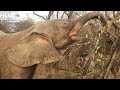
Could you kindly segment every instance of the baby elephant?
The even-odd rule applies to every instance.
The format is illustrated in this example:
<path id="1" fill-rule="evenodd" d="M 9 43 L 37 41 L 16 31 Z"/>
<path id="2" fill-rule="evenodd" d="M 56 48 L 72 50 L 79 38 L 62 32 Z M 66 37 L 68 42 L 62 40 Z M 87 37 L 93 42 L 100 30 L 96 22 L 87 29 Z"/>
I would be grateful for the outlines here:
<path id="1" fill-rule="evenodd" d="M 38 75 L 42 75 L 42 73 L 40 69 L 37 69 L 40 67 L 47 64 L 60 61 L 65 59 L 59 51 L 65 48 L 69 45 L 70 45 L 79 39 L 77 36 L 77 34 L 84 25 L 85 23 L 94 18 L 98 18 L 98 16 L 102 17 L 100 19 L 104 26 L 106 23 L 106 22 L 103 16 L 98 12 L 93 12 L 86 14 L 74 20 L 64 20 L 58 19 L 54 20 L 42 21 L 37 23 L 28 29 L 20 32 L 8 34 L 0 35 L 0 78 L 3 79 L 30 79 L 34 78 L 39 79 L 39 77 L 42 77 Z"/>

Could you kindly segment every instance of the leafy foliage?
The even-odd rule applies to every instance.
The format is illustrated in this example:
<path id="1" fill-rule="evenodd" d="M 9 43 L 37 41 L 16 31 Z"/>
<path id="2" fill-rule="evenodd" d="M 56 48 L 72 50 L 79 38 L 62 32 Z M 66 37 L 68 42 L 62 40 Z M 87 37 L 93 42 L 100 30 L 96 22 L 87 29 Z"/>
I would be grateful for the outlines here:
<path id="1" fill-rule="evenodd" d="M 119 39 L 120 36 L 119 31 L 120 29 L 118 28 L 113 28 L 113 22 L 114 18 L 111 20 L 109 20 L 107 26 L 103 27 L 98 25 L 91 26 L 87 25 L 82 29 L 79 35 L 80 39 L 80 41 L 69 47 L 70 49 L 69 53 L 64 54 L 69 58 L 66 58 L 70 60 L 71 59 L 73 60 L 77 58 L 78 61 L 79 59 L 79 63 L 82 63 L 82 66 L 81 64 L 77 65 L 79 68 L 79 75 L 81 75 L 77 78 L 84 79 L 90 79 L 97 78 L 95 79 L 106 78 L 111 79 L 120 78 L 119 75 L 119 68 L 120 62 L 119 57 L 120 59 L 119 52 L 120 54 Z M 116 22 L 114 21 L 115 26 L 116 24 Z M 77 49 L 80 48 L 82 49 Z M 84 64 L 83 62 L 84 60 Z M 67 53 L 67 50 L 66 51 Z M 76 51 L 77 50 L 79 51 Z"/>

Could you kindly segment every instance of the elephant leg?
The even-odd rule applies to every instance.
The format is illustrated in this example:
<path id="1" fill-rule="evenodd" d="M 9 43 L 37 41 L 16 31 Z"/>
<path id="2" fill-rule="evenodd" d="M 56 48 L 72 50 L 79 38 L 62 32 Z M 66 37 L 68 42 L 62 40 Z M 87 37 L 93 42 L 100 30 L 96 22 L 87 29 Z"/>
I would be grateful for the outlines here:
<path id="1" fill-rule="evenodd" d="M 48 79 L 49 78 L 49 74 L 50 74 L 48 69 L 46 65 L 44 64 L 38 64 L 36 67 L 35 74 L 34 72 L 33 79 Z"/>
<path id="2" fill-rule="evenodd" d="M 58 74 L 57 61 L 56 63 L 52 63 L 48 64 L 44 65 L 46 64 L 38 64 L 36 68 L 35 72 L 33 76 L 33 79 L 58 79 Z"/>
<path id="3" fill-rule="evenodd" d="M 59 70 L 57 66 L 57 63 L 55 64 L 50 63 L 53 65 L 47 64 L 48 65 L 38 64 L 35 71 L 35 72 L 33 76 L 33 79 L 78 79 L 79 76 L 78 73 L 72 72 L 73 71 L 63 70 Z"/>
<path id="4" fill-rule="evenodd" d="M 2 61 L 1 75 L 1 79 L 31 79 L 32 77 L 36 66 L 34 65 L 35 66 L 25 67 L 20 67 L 13 64 L 6 60 L 5 59 L 3 63 Z"/>

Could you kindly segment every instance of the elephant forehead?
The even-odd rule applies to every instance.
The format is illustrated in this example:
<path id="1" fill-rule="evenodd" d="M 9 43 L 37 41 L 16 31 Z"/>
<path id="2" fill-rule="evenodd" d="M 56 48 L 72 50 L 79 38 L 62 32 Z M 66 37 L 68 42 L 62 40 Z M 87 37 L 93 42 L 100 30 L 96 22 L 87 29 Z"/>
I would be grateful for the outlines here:
<path id="1" fill-rule="evenodd" d="M 68 20 L 56 20 L 56 22 L 55 20 L 53 24 L 55 24 L 52 26 L 59 26 L 57 27 L 63 26 L 61 27 L 66 26 L 70 25 L 69 24 Z"/>

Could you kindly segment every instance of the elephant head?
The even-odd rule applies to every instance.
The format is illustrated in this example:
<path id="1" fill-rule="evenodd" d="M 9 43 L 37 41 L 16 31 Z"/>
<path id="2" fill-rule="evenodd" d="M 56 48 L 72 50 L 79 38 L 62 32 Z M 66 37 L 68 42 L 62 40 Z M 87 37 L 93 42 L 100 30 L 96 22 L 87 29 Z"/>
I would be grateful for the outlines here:
<path id="1" fill-rule="evenodd" d="M 59 52 L 59 50 L 64 48 L 78 40 L 77 34 L 84 25 L 85 23 L 94 18 L 98 18 L 98 16 L 102 17 L 100 19 L 104 26 L 106 23 L 106 21 L 102 15 L 98 12 L 92 12 L 78 18 L 74 20 L 58 20 L 60 19 L 55 20 L 51 20 L 39 22 L 27 30 L 9 35 L 7 38 L 6 36 L 4 41 L 6 41 L 1 45 L 4 47 L 8 47 L 3 50 L 5 50 L 4 52 L 5 58 L 13 64 L 20 67 L 26 67 L 39 64 L 40 63 L 45 64 L 54 62 L 65 59 L 64 58 Z"/>
<path id="2" fill-rule="evenodd" d="M 100 16 L 100 21 L 101 21 L 103 26 L 106 25 L 106 21 L 102 14 L 98 12 L 93 12 L 86 14 L 74 20 L 71 19 L 67 20 L 63 20 L 59 19 L 55 20 L 51 20 L 46 22 L 49 27 L 48 28 L 44 22 L 43 25 L 40 23 L 36 24 L 36 28 L 37 27 L 41 29 L 42 26 L 43 30 L 38 30 L 40 29 L 34 30 L 34 31 L 38 33 L 43 33 L 43 32 L 50 37 L 53 42 L 54 46 L 58 49 L 61 49 L 71 44 L 79 39 L 77 36 L 77 35 L 80 30 L 84 25 L 86 23 L 90 20 L 95 18 L 99 18 L 97 17 Z"/>

